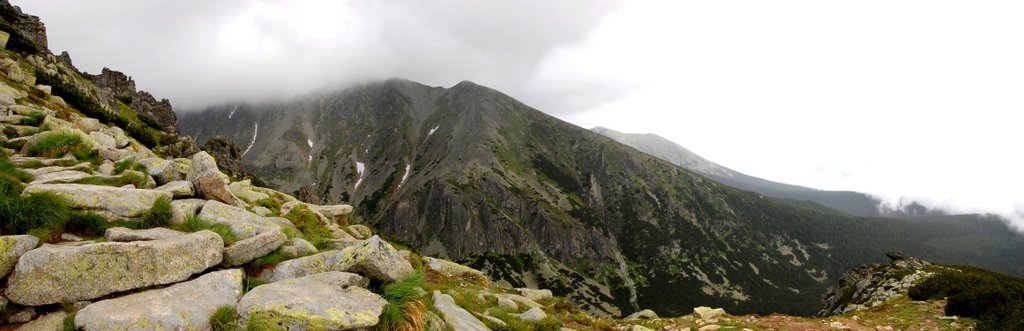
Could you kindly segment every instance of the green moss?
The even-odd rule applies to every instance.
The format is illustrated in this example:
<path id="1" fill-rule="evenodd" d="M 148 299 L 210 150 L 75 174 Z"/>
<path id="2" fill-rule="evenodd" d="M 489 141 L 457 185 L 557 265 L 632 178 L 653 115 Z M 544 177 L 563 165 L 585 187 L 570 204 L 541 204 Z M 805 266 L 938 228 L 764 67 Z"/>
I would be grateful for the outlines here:
<path id="1" fill-rule="evenodd" d="M 36 112 L 38 113 L 33 113 L 20 120 L 19 124 L 29 126 L 38 126 L 45 119 L 46 115 L 40 112 Z"/>

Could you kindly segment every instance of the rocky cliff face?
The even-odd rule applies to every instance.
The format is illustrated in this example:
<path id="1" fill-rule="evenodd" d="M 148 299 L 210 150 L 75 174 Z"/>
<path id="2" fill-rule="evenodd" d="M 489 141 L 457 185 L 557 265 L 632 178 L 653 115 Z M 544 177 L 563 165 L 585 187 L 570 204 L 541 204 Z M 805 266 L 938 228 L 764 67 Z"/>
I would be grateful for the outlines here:
<path id="1" fill-rule="evenodd" d="M 103 93 L 98 94 L 100 101 L 116 109 L 119 101 L 130 107 L 140 115 L 156 123 L 158 127 L 169 133 L 174 134 L 178 132 L 176 115 L 173 111 L 169 100 L 163 99 L 158 101 L 149 93 L 145 91 L 137 91 L 134 80 L 121 72 L 103 68 L 101 73 L 97 75 L 86 75 Z"/>
<path id="2" fill-rule="evenodd" d="M 22 47 L 36 51 L 44 52 L 48 50 L 48 46 L 45 26 L 41 20 L 36 16 L 23 13 L 19 7 L 11 5 L 7 0 L 0 2 L 0 19 L 3 25 L 9 29 L 3 29 L 12 35 L 9 43 L 16 47 Z"/>
<path id="3" fill-rule="evenodd" d="M 904 253 L 890 252 L 886 254 L 892 261 L 888 264 L 875 264 L 863 265 L 844 274 L 837 285 L 829 288 L 822 297 L 823 309 L 819 312 L 819 316 L 830 316 L 853 312 L 880 306 L 889 301 L 905 297 L 912 286 L 935 274 L 925 270 L 931 263 L 915 258 Z"/>
<path id="4" fill-rule="evenodd" d="M 392 80 L 278 103 L 225 105 L 181 115 L 182 132 L 203 141 L 221 133 L 241 143 L 246 167 L 282 191 L 293 192 L 308 186 L 325 202 L 357 204 L 356 216 L 428 255 L 463 261 L 488 273 L 495 281 L 517 286 L 544 286 L 577 302 L 591 312 L 616 316 L 648 306 L 663 314 L 678 314 L 703 303 L 743 312 L 783 311 L 813 315 L 820 307 L 814 303 L 827 284 L 849 268 L 870 261 L 890 248 L 951 262 L 993 260 L 992 265 L 1010 266 L 1001 259 L 1020 259 L 986 251 L 983 258 L 960 248 L 937 247 L 932 243 L 956 240 L 962 231 L 984 235 L 1014 247 L 1024 247 L 1020 237 L 993 218 L 968 225 L 960 220 L 941 220 L 927 224 L 906 220 L 856 219 L 819 208 L 808 208 L 736 190 L 542 113 L 496 91 L 466 81 L 450 88 L 430 87 L 404 80 Z"/>

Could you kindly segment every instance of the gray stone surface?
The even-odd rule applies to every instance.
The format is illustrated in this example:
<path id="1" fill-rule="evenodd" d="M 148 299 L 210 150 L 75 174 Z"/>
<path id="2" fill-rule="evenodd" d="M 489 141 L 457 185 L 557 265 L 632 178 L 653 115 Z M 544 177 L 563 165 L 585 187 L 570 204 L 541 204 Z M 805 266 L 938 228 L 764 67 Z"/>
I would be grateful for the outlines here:
<path id="1" fill-rule="evenodd" d="M 402 279 L 412 274 L 414 270 L 409 262 L 401 257 L 392 246 L 375 235 L 369 239 L 358 244 L 338 251 L 329 251 L 291 260 L 284 261 L 276 265 L 274 269 L 266 271 L 262 276 L 267 282 L 272 282 L 330 271 L 343 271 L 360 273 L 374 280 L 382 282 L 388 282 Z"/>
<path id="2" fill-rule="evenodd" d="M 209 273 L 192 280 L 176 284 L 165 288 L 146 291 L 97 302 L 87 306 L 75 315 L 75 326 L 87 331 L 112 330 L 210 330 L 209 319 L 220 306 L 235 306 L 242 293 L 242 283 L 243 273 L 239 268 Z"/>
<path id="3" fill-rule="evenodd" d="M 68 199 L 76 209 L 105 211 L 118 217 L 131 218 L 139 217 L 151 208 L 156 200 L 160 198 L 172 199 L 172 193 L 164 191 L 139 189 L 129 189 L 105 186 L 74 184 L 41 184 L 27 186 L 22 193 L 26 195 L 38 192 L 50 192 Z"/>
<path id="4" fill-rule="evenodd" d="M 186 233 L 180 231 L 164 228 L 155 228 L 140 230 L 136 230 L 120 227 L 115 227 L 113 228 L 109 228 L 105 231 L 104 236 L 107 241 L 114 242 L 150 241 L 174 237 L 186 234 Z"/>
<path id="5" fill-rule="evenodd" d="M 39 245 L 39 239 L 33 236 L 27 235 L 14 235 L 12 236 L 0 236 L 0 279 L 4 278 L 13 268 L 23 254 L 35 248 Z"/>
<path id="6" fill-rule="evenodd" d="M 524 321 L 538 321 L 542 320 L 547 317 L 546 313 L 540 308 L 534 307 L 521 314 L 517 314 L 516 317 Z"/>
<path id="7" fill-rule="evenodd" d="M 67 316 L 67 313 L 63 311 L 58 311 L 49 313 L 20 326 L 14 331 L 64 331 L 64 320 Z"/>
<path id="8" fill-rule="evenodd" d="M 443 294 L 439 291 L 434 291 L 432 297 L 434 304 L 434 309 L 437 311 L 448 326 L 455 330 L 476 331 L 491 330 L 469 312 L 456 304 L 453 298 L 449 295 Z"/>
<path id="9" fill-rule="evenodd" d="M 172 210 L 172 218 L 170 222 L 173 224 L 179 224 L 184 223 L 187 218 L 191 216 L 196 216 L 199 210 L 206 202 L 205 200 L 197 199 L 184 199 L 180 200 L 174 200 L 171 202 Z"/>
<path id="10" fill-rule="evenodd" d="M 272 321 L 288 330 L 345 330 L 367 328 L 377 324 L 387 301 L 362 287 L 368 285 L 367 279 L 355 274 L 340 272 L 326 272 L 259 286 L 247 293 L 238 304 L 236 310 L 244 321 L 258 320 Z"/>
<path id="11" fill-rule="evenodd" d="M 186 198 L 194 196 L 194 188 L 191 182 L 187 181 L 172 181 L 155 188 L 157 190 L 171 192 L 175 198 Z"/>
<path id="12" fill-rule="evenodd" d="M 429 257 L 423 257 L 423 260 L 426 264 L 428 268 L 448 277 L 465 276 L 477 277 L 483 279 L 487 279 L 487 276 L 482 272 L 478 270 L 453 262 L 441 259 Z"/>
<path id="13" fill-rule="evenodd" d="M 285 241 L 285 242 L 278 250 L 283 254 L 290 259 L 314 254 L 318 252 L 317 248 L 312 243 L 300 238 L 292 238 Z"/>
<path id="14" fill-rule="evenodd" d="M 4 295 L 13 302 L 23 305 L 41 305 L 57 303 L 70 303 L 102 297 L 108 294 L 150 286 L 179 282 L 220 263 L 222 258 L 223 242 L 216 233 L 205 230 L 194 233 L 160 240 L 125 243 L 102 243 L 71 246 L 45 245 L 22 255 L 10 278 Z"/>
<path id="15" fill-rule="evenodd" d="M 630 320 L 651 319 L 655 319 L 659 318 L 657 314 L 653 311 L 649 309 L 645 309 L 638 312 L 632 314 L 626 317 L 626 320 Z"/>
<path id="16" fill-rule="evenodd" d="M 272 220 L 259 216 L 240 207 L 232 206 L 216 200 L 207 200 L 199 214 L 200 218 L 209 222 L 228 224 L 237 235 L 242 239 L 254 236 L 268 229 L 280 229 L 280 226 Z"/>
<path id="17" fill-rule="evenodd" d="M 224 249 L 224 257 L 222 265 L 227 266 L 236 266 L 244 264 L 270 253 L 277 249 L 284 243 L 287 238 L 280 230 L 269 230 L 246 239 L 234 243 Z"/>

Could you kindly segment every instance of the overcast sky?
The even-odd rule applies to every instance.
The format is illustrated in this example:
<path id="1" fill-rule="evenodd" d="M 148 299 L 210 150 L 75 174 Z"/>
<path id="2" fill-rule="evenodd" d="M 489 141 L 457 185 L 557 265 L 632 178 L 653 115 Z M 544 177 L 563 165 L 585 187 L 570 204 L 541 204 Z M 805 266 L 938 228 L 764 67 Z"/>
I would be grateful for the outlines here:
<path id="1" fill-rule="evenodd" d="M 906 196 L 960 212 L 993 212 L 1024 225 L 1024 115 L 1024 3 L 1017 1 L 641 1 L 489 1 L 467 0 L 411 1 L 262 1 L 14 0 L 15 4 L 45 20 L 53 52 L 68 50 L 79 69 L 96 73 L 105 65 L 133 76 L 140 88 L 170 99 L 178 111 L 231 101 L 285 97 L 327 87 L 398 76 L 431 85 L 450 86 L 464 79 L 495 88 L 539 109 L 586 128 L 599 125 L 627 132 L 651 132 L 667 137 L 713 161 L 754 176 L 817 188 L 862 191 L 893 201 Z"/>

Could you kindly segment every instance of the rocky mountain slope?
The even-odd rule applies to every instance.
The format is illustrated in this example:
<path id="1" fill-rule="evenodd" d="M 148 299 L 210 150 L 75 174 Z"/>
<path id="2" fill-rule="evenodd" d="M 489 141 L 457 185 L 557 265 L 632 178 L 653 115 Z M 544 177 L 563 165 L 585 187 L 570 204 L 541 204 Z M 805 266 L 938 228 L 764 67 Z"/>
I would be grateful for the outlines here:
<path id="1" fill-rule="evenodd" d="M 226 105 L 180 114 L 181 131 L 199 141 L 223 134 L 240 145 L 246 168 L 285 192 L 312 191 L 325 203 L 350 203 L 357 207 L 354 216 L 381 230 L 383 234 L 427 255 L 443 257 L 478 267 L 497 282 L 511 286 L 547 287 L 596 314 L 620 317 L 647 306 L 664 315 L 682 314 L 697 305 L 711 305 L 742 313 L 779 311 L 802 314 L 816 313 L 818 295 L 843 272 L 889 250 L 900 250 L 943 263 L 969 263 L 1023 275 L 1024 258 L 1015 252 L 1024 247 L 1022 237 L 996 218 L 973 220 L 954 218 L 932 220 L 860 218 L 843 215 L 823 208 L 776 200 L 730 187 L 542 113 L 496 91 L 466 81 L 445 89 L 397 79 L 275 103 Z"/>
<path id="2" fill-rule="evenodd" d="M 748 175 L 714 163 L 671 141 L 655 134 L 643 134 L 625 133 L 602 127 L 596 127 L 591 130 L 600 134 L 641 151 L 700 174 L 723 184 L 777 198 L 812 202 L 851 214 L 863 216 L 913 216 L 942 215 L 941 211 L 929 209 L 915 202 L 908 202 L 895 209 L 883 205 L 879 199 L 862 193 L 847 191 L 828 191 L 775 182 Z"/>

